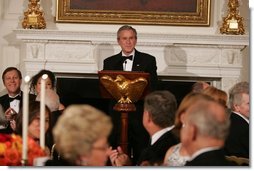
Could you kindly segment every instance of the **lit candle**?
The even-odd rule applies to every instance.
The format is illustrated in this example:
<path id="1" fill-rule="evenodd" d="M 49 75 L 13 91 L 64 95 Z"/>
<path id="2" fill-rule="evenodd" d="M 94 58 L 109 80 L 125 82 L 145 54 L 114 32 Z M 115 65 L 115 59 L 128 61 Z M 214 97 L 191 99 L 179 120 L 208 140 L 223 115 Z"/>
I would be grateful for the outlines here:
<path id="1" fill-rule="evenodd" d="M 41 148 L 45 149 L 45 96 L 46 84 L 46 80 L 48 77 L 47 73 L 42 76 L 41 83 L 40 100 L 40 144 Z"/>
<path id="2" fill-rule="evenodd" d="M 29 91 L 28 84 L 30 80 L 30 77 L 28 76 L 26 76 L 24 80 L 25 82 L 23 92 L 23 112 L 22 125 L 22 159 L 23 165 L 27 165 L 26 164 L 28 158 L 27 157 L 28 151 L 27 153 L 28 145 L 28 129 L 29 111 Z"/>

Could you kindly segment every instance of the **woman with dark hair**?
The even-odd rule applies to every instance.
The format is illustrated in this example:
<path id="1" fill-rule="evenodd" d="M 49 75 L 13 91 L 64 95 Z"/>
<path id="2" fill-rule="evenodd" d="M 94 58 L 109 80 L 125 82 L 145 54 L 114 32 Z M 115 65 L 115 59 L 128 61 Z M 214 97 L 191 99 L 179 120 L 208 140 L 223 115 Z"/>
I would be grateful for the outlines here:
<path id="1" fill-rule="evenodd" d="M 39 143 L 40 139 L 40 102 L 34 101 L 29 103 L 29 109 L 28 136 L 33 139 L 37 142 Z M 47 135 L 50 127 L 51 127 L 50 123 L 51 117 L 50 111 L 48 107 L 46 105 L 45 108 L 45 141 L 47 147 L 46 150 L 47 154 L 50 155 L 50 151 L 48 150 L 51 148 L 53 140 L 49 140 Z M 22 136 L 22 126 L 23 128 L 22 119 L 23 113 L 20 113 L 17 118 L 16 121 L 16 125 L 15 132 L 20 135 Z"/>
<path id="2" fill-rule="evenodd" d="M 40 93 L 40 89 L 41 87 L 40 88 L 41 80 L 43 75 L 46 74 L 48 75 L 48 78 L 46 80 L 46 89 L 55 89 L 55 77 L 54 73 L 48 70 L 42 70 L 40 71 L 35 75 L 31 78 L 30 91 L 32 93 L 37 95 Z"/>
<path id="3" fill-rule="evenodd" d="M 36 95 L 38 95 L 40 93 L 41 87 L 41 80 L 43 75 L 46 74 L 48 75 L 48 77 L 45 81 L 46 83 L 46 89 L 50 89 L 55 90 L 55 77 L 54 73 L 48 70 L 43 69 L 43 70 L 40 71 L 35 75 L 31 78 L 30 88 L 30 92 Z M 65 108 L 63 104 L 60 103 L 58 111 L 59 110 L 63 110 Z"/>

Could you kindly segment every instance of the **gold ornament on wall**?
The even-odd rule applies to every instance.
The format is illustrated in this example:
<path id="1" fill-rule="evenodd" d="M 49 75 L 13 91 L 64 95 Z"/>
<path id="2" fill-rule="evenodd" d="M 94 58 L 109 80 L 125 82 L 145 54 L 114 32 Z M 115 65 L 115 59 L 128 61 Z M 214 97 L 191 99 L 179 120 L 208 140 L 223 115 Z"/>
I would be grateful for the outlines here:
<path id="1" fill-rule="evenodd" d="M 238 6 L 239 8 L 239 1 L 237 0 L 229 0 L 228 5 L 229 9 L 228 12 L 229 12 L 227 16 L 225 17 L 223 17 L 223 24 L 221 28 L 220 29 L 220 33 L 225 34 L 232 34 L 237 35 L 241 34 L 241 35 L 245 33 L 245 31 L 243 25 L 243 16 L 242 18 L 239 14 Z"/>
<path id="2" fill-rule="evenodd" d="M 45 29 L 46 27 L 46 25 L 44 17 L 44 13 L 42 9 L 40 7 L 40 0 L 29 0 L 28 9 L 28 10 L 24 12 L 24 19 L 22 23 L 22 27 L 25 29 Z"/>
<path id="3" fill-rule="evenodd" d="M 239 14 L 238 6 L 239 8 L 239 1 L 237 0 L 229 0 L 228 5 L 229 8 L 228 12 L 229 12 L 227 16 L 225 17 L 223 17 L 223 24 L 221 28 L 220 29 L 220 33 L 225 34 L 233 34 L 237 35 L 240 34 L 244 34 L 244 30 L 245 32 L 243 25 L 243 16 L 242 18 Z"/>

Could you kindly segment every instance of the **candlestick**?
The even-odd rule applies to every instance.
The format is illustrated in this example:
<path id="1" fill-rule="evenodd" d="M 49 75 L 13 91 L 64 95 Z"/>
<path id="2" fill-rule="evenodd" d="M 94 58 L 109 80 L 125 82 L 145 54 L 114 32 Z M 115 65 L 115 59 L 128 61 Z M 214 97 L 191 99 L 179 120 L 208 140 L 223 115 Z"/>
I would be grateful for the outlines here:
<path id="1" fill-rule="evenodd" d="M 46 83 L 46 79 L 49 77 L 47 76 L 49 75 L 45 74 L 43 75 L 42 76 L 41 83 L 40 100 L 40 144 L 41 148 L 45 149 L 45 95 Z"/>
<path id="2" fill-rule="evenodd" d="M 22 125 L 22 161 L 27 161 L 27 157 L 28 141 L 28 128 L 29 112 L 29 89 L 28 84 L 30 80 L 30 77 L 28 76 L 26 76 L 24 80 L 25 82 L 23 92 L 23 112 Z M 24 164 L 25 166 L 25 163 Z"/>

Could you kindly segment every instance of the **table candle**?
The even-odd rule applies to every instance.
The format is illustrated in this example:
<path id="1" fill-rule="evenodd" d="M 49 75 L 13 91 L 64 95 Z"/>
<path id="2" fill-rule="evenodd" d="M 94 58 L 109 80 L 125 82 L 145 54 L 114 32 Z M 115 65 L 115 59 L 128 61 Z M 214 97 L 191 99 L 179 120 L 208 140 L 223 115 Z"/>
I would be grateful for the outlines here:
<path id="1" fill-rule="evenodd" d="M 30 77 L 28 76 L 26 76 L 24 80 L 25 82 L 23 92 L 23 112 L 22 125 L 22 159 L 23 165 L 26 165 L 27 160 L 28 160 L 27 156 L 28 152 L 28 129 L 29 111 L 29 86 L 28 84 L 30 80 Z"/>
<path id="2" fill-rule="evenodd" d="M 45 73 L 44 75 L 42 75 L 41 83 L 40 100 L 40 144 L 41 148 L 45 149 L 45 96 L 46 84 L 46 80 L 48 77 L 47 73 L 46 75 Z"/>

